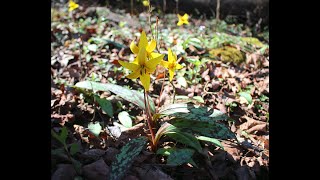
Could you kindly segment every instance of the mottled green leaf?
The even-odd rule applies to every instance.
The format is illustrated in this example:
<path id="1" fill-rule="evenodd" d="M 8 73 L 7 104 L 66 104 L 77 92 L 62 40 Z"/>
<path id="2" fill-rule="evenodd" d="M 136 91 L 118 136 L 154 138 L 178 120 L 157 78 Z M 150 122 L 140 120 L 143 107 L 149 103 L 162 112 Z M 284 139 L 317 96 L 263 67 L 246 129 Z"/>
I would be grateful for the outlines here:
<path id="1" fill-rule="evenodd" d="M 75 86 L 75 87 L 87 89 L 95 91 L 110 91 L 118 95 L 122 98 L 138 106 L 142 109 L 145 109 L 144 98 L 144 93 L 142 93 L 138 91 L 129 89 L 118 85 L 107 83 L 106 84 L 89 81 L 81 81 L 83 82 L 78 82 Z M 153 113 L 155 112 L 155 107 L 154 102 L 153 102 L 151 97 L 149 95 L 149 102 L 152 114 Z"/>
<path id="2" fill-rule="evenodd" d="M 124 146 L 121 148 L 121 152 L 117 155 L 116 154 L 116 159 L 113 163 L 112 161 L 111 170 L 110 180 L 120 180 L 124 176 L 128 169 L 130 169 L 131 166 L 135 157 L 140 154 L 140 153 L 144 147 L 148 139 L 146 137 L 142 136 L 141 137 L 134 139 L 129 142 Z"/>
<path id="3" fill-rule="evenodd" d="M 100 106 L 103 111 L 107 113 L 109 117 L 113 117 L 113 110 L 112 103 L 108 100 L 105 98 L 101 98 L 97 95 L 95 94 L 94 96 L 96 100 Z"/>
<path id="4" fill-rule="evenodd" d="M 159 111 L 159 113 L 163 115 L 167 115 L 188 120 L 205 122 L 212 123 L 210 124 L 215 123 L 215 121 L 223 120 L 227 120 L 228 116 L 216 109 L 212 109 L 204 106 L 200 106 L 189 104 L 184 104 L 180 103 L 182 104 L 171 104 Z"/>
<path id="5" fill-rule="evenodd" d="M 185 163 L 194 163 L 192 159 L 192 155 L 193 155 L 195 151 L 193 149 L 189 149 L 185 148 L 186 149 L 175 149 L 172 151 L 171 151 L 169 156 L 167 160 L 167 164 L 176 166 L 181 165 Z"/>
<path id="6" fill-rule="evenodd" d="M 196 136 L 196 137 L 198 140 L 210 142 L 219 147 L 223 149 L 224 149 L 224 148 L 219 140 L 217 140 L 217 139 L 204 136 Z"/>
<path id="7" fill-rule="evenodd" d="M 80 148 L 80 147 L 78 143 L 73 143 L 72 145 L 71 143 L 70 150 L 70 154 L 73 155 L 78 152 L 79 152 Z"/>
<path id="8" fill-rule="evenodd" d="M 250 105 L 252 102 L 252 97 L 249 92 L 241 92 L 237 94 L 241 95 L 240 96 L 245 98 L 248 102 Z"/>
<path id="9" fill-rule="evenodd" d="M 102 128 L 99 122 L 95 123 L 91 122 L 88 124 L 88 127 L 89 131 L 95 135 L 95 136 L 99 136 L 100 132 L 101 132 Z"/>
<path id="10" fill-rule="evenodd" d="M 132 121 L 128 113 L 129 112 L 123 111 L 119 113 L 118 116 L 119 121 L 123 124 L 122 125 L 126 127 L 127 128 L 133 127 L 132 126 Z"/>
<path id="11" fill-rule="evenodd" d="M 193 121 L 182 119 L 174 119 L 171 121 L 175 121 L 172 125 L 178 128 L 182 131 L 209 137 L 213 138 L 222 139 L 230 139 L 235 138 L 234 132 L 233 134 L 230 129 L 223 124 L 217 123 L 219 122 L 211 123 L 197 121 Z"/>

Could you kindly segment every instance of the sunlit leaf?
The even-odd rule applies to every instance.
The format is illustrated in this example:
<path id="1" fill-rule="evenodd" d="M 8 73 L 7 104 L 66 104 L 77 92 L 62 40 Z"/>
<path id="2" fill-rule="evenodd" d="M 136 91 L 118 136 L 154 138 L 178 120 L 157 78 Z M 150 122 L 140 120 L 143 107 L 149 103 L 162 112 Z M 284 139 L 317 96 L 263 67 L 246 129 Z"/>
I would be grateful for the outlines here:
<path id="1" fill-rule="evenodd" d="M 250 105 L 252 102 L 252 97 L 249 92 L 241 92 L 237 94 L 241 95 L 240 96 L 245 98 Z"/>
<path id="2" fill-rule="evenodd" d="M 87 89 L 95 91 L 110 91 L 118 95 L 122 98 L 138 106 L 142 109 L 145 109 L 144 98 L 144 94 L 138 91 L 129 89 L 118 85 L 107 83 L 106 84 L 88 81 L 81 81 L 83 82 L 78 82 L 75 86 L 75 87 Z M 149 102 L 152 114 L 153 113 L 155 112 L 155 107 L 154 102 L 153 102 L 151 97 L 149 95 Z"/>
<path id="3" fill-rule="evenodd" d="M 95 136 L 99 136 L 100 132 L 101 132 L 102 128 L 99 122 L 95 123 L 91 122 L 88 124 L 88 127 L 89 131 L 95 135 Z"/>
<path id="4" fill-rule="evenodd" d="M 123 111 L 119 113 L 118 116 L 119 121 L 123 124 L 122 125 L 126 127 L 127 128 L 133 127 L 132 126 L 132 121 L 128 113 L 129 112 Z"/>
<path id="5" fill-rule="evenodd" d="M 198 140 L 210 142 L 219 147 L 223 149 L 224 149 L 220 141 L 214 138 L 212 138 L 204 136 L 196 136 L 196 137 Z"/>

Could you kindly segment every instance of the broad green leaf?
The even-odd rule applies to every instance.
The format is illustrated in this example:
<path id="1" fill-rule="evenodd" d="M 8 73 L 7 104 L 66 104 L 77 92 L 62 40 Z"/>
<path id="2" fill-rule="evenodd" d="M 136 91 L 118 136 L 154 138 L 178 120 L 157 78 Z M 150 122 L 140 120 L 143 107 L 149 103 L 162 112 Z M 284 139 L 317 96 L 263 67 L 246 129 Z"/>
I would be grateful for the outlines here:
<path id="1" fill-rule="evenodd" d="M 104 98 L 100 98 L 99 96 L 95 94 L 94 96 L 96 100 L 102 109 L 103 111 L 107 113 L 109 117 L 113 117 L 113 108 L 112 103 L 108 100 Z"/>
<path id="2" fill-rule="evenodd" d="M 95 135 L 95 136 L 99 136 L 100 132 L 101 132 L 102 128 L 99 122 L 95 123 L 91 122 L 88 124 L 88 127 L 89 131 Z"/>
<path id="3" fill-rule="evenodd" d="M 119 180 L 123 178 L 128 169 L 130 169 L 131 166 L 135 157 L 140 154 L 140 153 L 144 147 L 148 139 L 146 137 L 142 136 L 132 140 L 126 144 L 126 145 L 121 148 L 121 152 L 120 153 L 116 155 L 116 160 L 112 162 L 111 167 L 111 171 L 110 180 Z"/>
<path id="4" fill-rule="evenodd" d="M 210 142 L 219 147 L 223 149 L 224 149 L 224 148 L 219 140 L 217 140 L 217 139 L 204 136 L 196 136 L 197 139 L 202 141 L 206 141 Z"/>
<path id="5" fill-rule="evenodd" d="M 171 104 L 158 112 L 163 115 L 169 115 L 178 118 L 195 121 L 207 122 L 211 124 L 215 123 L 216 121 L 223 120 L 227 120 L 228 116 L 216 109 L 212 109 L 204 106 L 200 106 L 189 104 L 180 104 L 176 103 L 178 104 Z"/>
<path id="6" fill-rule="evenodd" d="M 144 93 L 142 93 L 138 91 L 129 89 L 118 85 L 107 83 L 106 84 L 88 81 L 81 81 L 83 82 L 78 82 L 75 86 L 75 87 L 87 89 L 95 91 L 110 91 L 118 95 L 122 98 L 138 106 L 142 109 L 145 109 L 144 98 Z M 155 113 L 155 107 L 154 102 L 153 102 L 151 97 L 149 95 L 149 102 L 152 114 L 153 113 Z"/>
<path id="7" fill-rule="evenodd" d="M 118 116 L 119 120 L 122 124 L 123 125 L 127 128 L 133 127 L 132 126 L 132 121 L 128 113 L 129 112 L 123 111 L 119 113 Z"/>
<path id="8" fill-rule="evenodd" d="M 61 140 L 61 142 L 62 140 L 65 144 L 66 140 L 68 134 L 67 129 L 64 125 L 63 128 L 62 127 L 61 132 L 59 136 Z"/>
<path id="9" fill-rule="evenodd" d="M 231 132 L 231 130 L 223 124 L 217 123 L 219 122 L 211 123 L 196 121 L 192 121 L 184 119 L 172 119 L 172 121 L 176 121 L 173 124 L 175 127 L 180 129 L 180 131 L 187 132 L 194 134 L 196 134 L 213 138 L 222 139 L 231 139 L 235 138 L 235 136 L 233 132 Z"/>
<path id="10" fill-rule="evenodd" d="M 192 155 L 193 155 L 195 151 L 193 149 L 189 149 L 185 148 L 186 149 L 176 149 L 170 153 L 169 158 L 168 156 L 167 163 L 168 165 L 172 165 L 176 166 L 181 165 L 185 163 L 191 163 L 195 165 L 192 159 Z"/>
<path id="11" fill-rule="evenodd" d="M 249 92 L 241 92 L 237 94 L 241 95 L 240 96 L 245 98 L 248 102 L 250 105 L 252 102 L 252 98 Z"/>
<path id="12" fill-rule="evenodd" d="M 80 148 L 80 147 L 78 143 L 75 143 L 71 144 L 70 150 L 70 154 L 73 155 L 78 152 L 79 152 Z"/>
<path id="13" fill-rule="evenodd" d="M 67 136 L 67 130 L 65 126 L 62 128 L 61 127 L 61 132 L 58 134 L 52 130 L 51 131 L 51 135 L 61 143 L 65 145 L 66 140 Z"/>
<path id="14" fill-rule="evenodd" d="M 188 133 L 186 133 L 179 131 L 176 127 L 174 131 L 170 131 L 164 134 L 166 135 L 181 143 L 185 144 L 196 149 L 199 152 L 201 152 L 202 149 L 200 144 L 198 140 L 192 135 Z"/>

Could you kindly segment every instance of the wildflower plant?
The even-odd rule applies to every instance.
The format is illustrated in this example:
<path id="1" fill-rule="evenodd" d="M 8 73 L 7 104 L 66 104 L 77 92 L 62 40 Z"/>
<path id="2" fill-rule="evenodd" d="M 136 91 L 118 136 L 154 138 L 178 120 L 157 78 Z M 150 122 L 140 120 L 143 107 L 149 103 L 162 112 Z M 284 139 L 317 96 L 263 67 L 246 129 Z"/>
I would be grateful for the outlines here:
<path id="1" fill-rule="evenodd" d="M 153 100 L 149 97 L 150 89 L 150 85 L 153 83 L 150 77 L 154 74 L 158 66 L 162 66 L 168 70 L 169 78 L 163 78 L 163 81 L 167 80 L 174 86 L 172 82 L 176 71 L 183 69 L 183 66 L 178 63 L 177 56 L 168 46 L 167 56 L 168 61 L 164 60 L 165 54 L 162 54 L 157 51 L 157 40 L 154 35 L 148 40 L 146 32 L 142 30 L 138 43 L 131 41 L 130 48 L 135 57 L 133 61 L 128 61 L 118 60 L 119 64 L 131 72 L 125 78 L 134 79 L 138 79 L 144 89 L 143 93 L 110 83 L 101 83 L 89 81 L 78 82 L 74 87 L 89 89 L 93 91 L 110 91 L 118 95 L 124 99 L 131 102 L 144 110 L 146 117 L 146 123 L 148 127 L 149 134 L 148 138 L 142 137 L 136 138 L 132 140 L 121 149 L 121 153 L 117 155 L 116 159 L 112 164 L 112 170 L 110 179 L 120 179 L 133 161 L 133 160 L 140 152 L 149 139 L 149 144 L 152 151 L 158 154 L 166 156 L 171 153 L 174 155 L 168 157 L 168 164 L 177 165 L 188 162 L 196 166 L 192 159 L 192 155 L 196 152 L 203 154 L 201 145 L 199 141 L 205 141 L 213 143 L 214 145 L 223 149 L 223 147 L 218 139 L 226 139 L 235 138 L 232 133 L 225 125 L 218 122 L 219 121 L 229 119 L 226 115 L 220 111 L 194 105 L 181 103 L 171 104 L 160 107 L 160 100 L 156 109 Z M 158 149 L 159 143 L 162 136 L 166 136 L 193 149 L 184 148 L 182 149 L 176 148 L 166 149 L 162 148 Z M 179 19 L 178 25 L 188 24 L 188 15 L 186 14 L 183 16 L 178 15 Z M 171 123 L 161 121 L 163 117 L 169 117 Z M 151 14 L 151 8 L 150 1 L 148 0 L 149 11 Z M 159 97 L 161 96 L 165 82 L 164 82 L 161 89 Z M 175 89 L 174 87 L 173 100 L 175 95 Z M 150 23 L 151 33 L 152 27 Z"/>

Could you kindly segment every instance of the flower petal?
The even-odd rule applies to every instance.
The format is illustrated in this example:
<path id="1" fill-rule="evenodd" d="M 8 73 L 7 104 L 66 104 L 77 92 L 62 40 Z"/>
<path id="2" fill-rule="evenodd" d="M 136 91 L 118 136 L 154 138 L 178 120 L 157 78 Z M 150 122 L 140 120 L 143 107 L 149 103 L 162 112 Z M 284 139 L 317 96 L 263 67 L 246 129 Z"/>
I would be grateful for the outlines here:
<path id="1" fill-rule="evenodd" d="M 125 62 L 120 60 L 118 60 L 119 64 L 120 64 L 124 67 L 132 71 L 137 71 L 137 70 L 139 67 L 139 65 L 132 63 Z"/>
<path id="2" fill-rule="evenodd" d="M 140 67 L 138 70 L 134 71 L 130 74 L 126 76 L 127 78 L 132 79 L 137 79 L 140 75 Z"/>
<path id="3" fill-rule="evenodd" d="M 165 55 L 162 55 L 155 58 L 151 59 L 150 60 L 146 62 L 146 67 L 148 68 L 153 72 L 158 64 L 160 63 L 164 56 Z"/>
<path id="4" fill-rule="evenodd" d="M 182 19 L 187 21 L 189 17 L 189 15 L 185 13 L 182 17 Z"/>
<path id="5" fill-rule="evenodd" d="M 174 54 L 170 48 L 168 50 L 168 62 L 171 63 L 175 64 L 176 62 L 176 58 L 177 58 L 175 54 Z"/>
<path id="6" fill-rule="evenodd" d="M 180 26 L 184 23 L 183 22 L 179 20 L 180 21 L 176 24 L 179 26 Z"/>
<path id="7" fill-rule="evenodd" d="M 169 81 L 171 82 L 174 76 L 174 69 L 169 69 L 169 77 L 170 75 Z"/>
<path id="8" fill-rule="evenodd" d="M 146 47 L 148 44 L 147 38 L 145 33 L 143 30 L 140 37 L 139 44 L 138 45 L 139 49 L 143 48 L 147 48 Z"/>
<path id="9" fill-rule="evenodd" d="M 175 67 L 176 70 L 182 69 L 183 67 L 183 66 L 177 63 Z"/>
<path id="10" fill-rule="evenodd" d="M 160 65 L 168 69 L 169 63 L 166 61 L 162 60 L 160 63 Z"/>
<path id="11" fill-rule="evenodd" d="M 139 65 L 145 65 L 146 59 L 146 51 L 145 47 L 141 47 L 143 48 L 139 48 L 139 50 L 138 57 L 137 55 Z"/>
<path id="12" fill-rule="evenodd" d="M 146 75 L 143 71 L 143 73 L 140 77 L 141 82 L 146 91 L 148 91 L 150 86 L 150 75 L 147 73 Z"/>
<path id="13" fill-rule="evenodd" d="M 156 42 L 153 38 L 150 43 L 148 45 L 146 49 L 147 52 L 151 53 L 156 47 Z"/>
<path id="14" fill-rule="evenodd" d="M 130 47 L 131 51 L 135 54 L 138 54 L 139 50 L 139 49 L 135 44 L 133 40 L 130 45 Z"/>
<path id="15" fill-rule="evenodd" d="M 153 58 L 156 58 L 162 55 L 163 54 L 157 53 L 152 52 L 151 54 L 150 52 L 150 56 L 153 60 Z"/>

